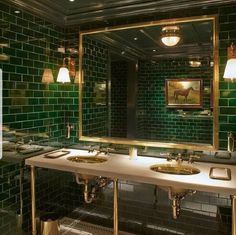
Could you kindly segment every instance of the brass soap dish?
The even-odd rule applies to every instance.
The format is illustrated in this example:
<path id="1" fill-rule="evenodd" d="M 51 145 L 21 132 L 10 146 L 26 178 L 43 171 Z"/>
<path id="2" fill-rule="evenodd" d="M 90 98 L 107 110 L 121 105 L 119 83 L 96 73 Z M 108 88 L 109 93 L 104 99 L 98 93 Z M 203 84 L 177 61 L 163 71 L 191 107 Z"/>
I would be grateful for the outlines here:
<path id="1" fill-rule="evenodd" d="M 229 168 L 217 167 L 211 167 L 210 169 L 209 176 L 211 179 L 226 180 L 231 180 L 231 170 Z"/>

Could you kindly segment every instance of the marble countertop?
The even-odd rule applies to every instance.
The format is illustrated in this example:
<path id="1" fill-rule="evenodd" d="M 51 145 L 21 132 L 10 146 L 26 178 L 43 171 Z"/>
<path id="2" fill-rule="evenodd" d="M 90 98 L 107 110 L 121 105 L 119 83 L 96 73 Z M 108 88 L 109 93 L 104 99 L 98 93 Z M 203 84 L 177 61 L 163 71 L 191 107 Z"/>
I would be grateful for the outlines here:
<path id="1" fill-rule="evenodd" d="M 95 163 L 91 164 L 87 163 L 78 163 L 67 160 L 67 157 L 72 156 L 92 156 L 96 153 L 89 153 L 83 150 L 67 149 L 63 149 L 71 152 L 70 153 L 61 157 L 52 159 L 45 157 L 45 153 L 26 159 L 25 163 L 32 166 L 57 170 L 75 173 L 121 179 L 162 186 L 168 186 L 202 191 L 220 193 L 224 193 L 232 195 L 236 195 L 236 165 L 229 165 L 199 162 L 195 162 L 191 165 L 199 169 L 201 173 L 193 175 L 177 175 L 161 173 L 150 170 L 150 165 L 157 164 L 168 163 L 166 159 L 140 156 L 135 160 L 130 160 L 128 155 L 116 154 L 111 153 L 107 156 L 109 160 L 103 163 Z M 209 177 L 210 167 L 218 167 L 229 168 L 231 171 L 231 180 L 224 180 L 212 179 Z M 189 164 L 185 162 L 182 164 Z"/>

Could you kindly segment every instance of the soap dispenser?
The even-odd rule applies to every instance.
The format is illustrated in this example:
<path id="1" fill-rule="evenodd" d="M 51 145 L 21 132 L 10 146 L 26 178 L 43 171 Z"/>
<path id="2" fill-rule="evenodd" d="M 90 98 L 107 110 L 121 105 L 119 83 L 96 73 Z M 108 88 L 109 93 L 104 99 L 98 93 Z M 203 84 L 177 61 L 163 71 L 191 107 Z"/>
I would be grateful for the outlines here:
<path id="1" fill-rule="evenodd" d="M 228 139 L 227 140 L 228 144 L 227 149 L 228 152 L 234 152 L 234 137 L 231 131 L 230 133 L 229 131 L 228 135 Z"/>

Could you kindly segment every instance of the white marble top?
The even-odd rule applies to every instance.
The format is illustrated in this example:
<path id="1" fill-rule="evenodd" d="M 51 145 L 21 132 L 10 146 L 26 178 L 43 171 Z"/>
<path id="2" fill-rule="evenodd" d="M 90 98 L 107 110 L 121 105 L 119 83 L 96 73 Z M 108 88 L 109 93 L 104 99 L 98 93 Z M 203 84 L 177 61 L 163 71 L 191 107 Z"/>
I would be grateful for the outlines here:
<path id="1" fill-rule="evenodd" d="M 161 173 L 150 170 L 150 165 L 161 163 L 168 163 L 165 159 L 161 158 L 145 157 L 140 156 L 135 160 L 130 160 L 128 155 L 114 154 L 108 154 L 108 161 L 101 163 L 95 163 L 91 164 L 87 163 L 78 163 L 67 160 L 68 156 L 94 155 L 94 153 L 88 154 L 88 152 L 83 150 L 67 149 L 63 149 L 70 151 L 70 154 L 55 159 L 45 158 L 44 154 L 26 159 L 26 165 L 33 165 L 31 166 L 46 168 L 89 175 L 109 177 L 113 179 L 115 178 L 162 186 L 169 186 L 203 191 L 236 195 L 236 165 L 228 165 L 196 162 L 190 165 L 197 168 L 201 171 L 199 174 L 191 175 L 177 175 Z M 223 167 L 231 169 L 231 180 L 227 181 L 225 180 L 211 179 L 209 176 L 210 167 Z M 183 164 L 189 164 L 184 162 Z"/>

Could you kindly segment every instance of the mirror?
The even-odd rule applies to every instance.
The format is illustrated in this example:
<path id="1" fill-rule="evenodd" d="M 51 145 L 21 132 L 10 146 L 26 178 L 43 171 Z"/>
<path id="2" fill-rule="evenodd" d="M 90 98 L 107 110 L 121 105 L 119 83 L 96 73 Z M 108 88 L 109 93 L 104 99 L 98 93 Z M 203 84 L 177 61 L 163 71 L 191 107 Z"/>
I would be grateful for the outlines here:
<path id="1" fill-rule="evenodd" d="M 80 58 L 79 62 L 80 76 L 80 127 L 79 132 L 80 140 L 122 144 L 160 147 L 205 150 L 214 150 L 218 148 L 218 61 L 217 16 L 204 16 L 169 20 L 102 29 L 101 30 L 81 32 L 80 37 Z M 163 44 L 165 35 L 172 45 L 177 37 L 178 44 L 169 46 Z"/>

